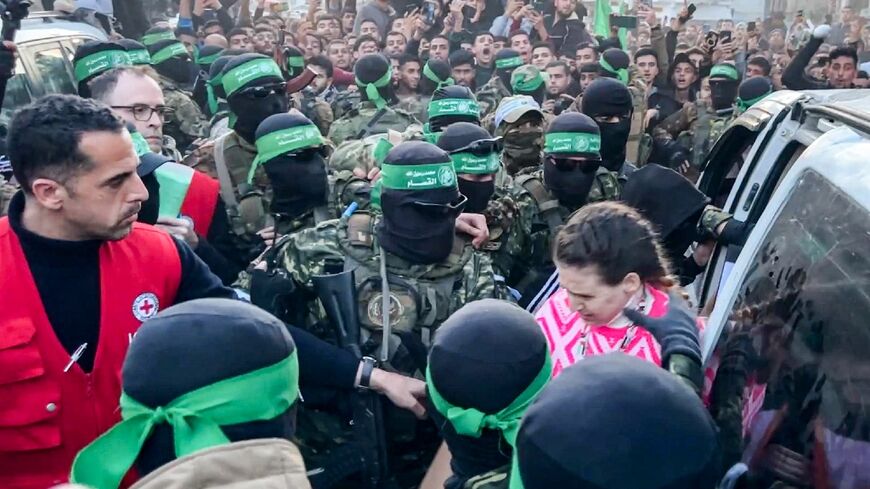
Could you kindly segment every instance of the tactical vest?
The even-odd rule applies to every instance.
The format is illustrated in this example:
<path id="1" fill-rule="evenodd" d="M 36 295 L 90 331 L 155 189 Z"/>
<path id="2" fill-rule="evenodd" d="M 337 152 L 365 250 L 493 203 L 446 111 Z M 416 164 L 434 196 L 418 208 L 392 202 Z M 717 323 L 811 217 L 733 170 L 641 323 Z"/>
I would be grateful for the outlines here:
<path id="1" fill-rule="evenodd" d="M 415 337 L 422 337 L 423 344 L 428 347 L 432 332 L 462 305 L 452 297 L 456 283 L 464 279 L 464 267 L 474 256 L 474 250 L 462 239 L 456 238 L 451 252 L 442 264 L 431 266 L 411 265 L 392 255 L 387 255 L 387 272 L 390 294 L 389 320 L 393 332 L 398 334 L 413 333 Z M 374 238 L 374 220 L 371 215 L 357 212 L 338 227 L 339 244 L 345 256 L 344 270 L 354 270 L 361 326 L 371 334 L 383 330 L 382 287 L 380 272 L 381 255 Z"/>
<path id="2" fill-rule="evenodd" d="M 537 205 L 539 213 L 536 220 L 542 222 L 546 226 L 534 225 L 529 240 L 531 244 L 530 257 L 545 257 L 549 258 L 552 239 L 570 215 L 569 211 L 559 203 L 558 199 L 545 187 L 543 181 L 536 172 L 532 174 L 525 174 L 515 177 L 515 183 L 529 193 Z M 536 263 L 537 266 L 545 263 Z"/>

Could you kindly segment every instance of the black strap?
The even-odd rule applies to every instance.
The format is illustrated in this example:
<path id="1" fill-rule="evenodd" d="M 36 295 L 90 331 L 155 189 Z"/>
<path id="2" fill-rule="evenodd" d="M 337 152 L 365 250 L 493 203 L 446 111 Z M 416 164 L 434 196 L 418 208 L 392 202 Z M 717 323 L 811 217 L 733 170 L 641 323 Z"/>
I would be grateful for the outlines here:
<path id="1" fill-rule="evenodd" d="M 356 139 L 361 139 L 365 138 L 369 134 L 371 130 L 379 121 L 386 113 L 387 109 L 386 107 L 379 109 L 376 113 L 364 128 L 357 134 Z"/>

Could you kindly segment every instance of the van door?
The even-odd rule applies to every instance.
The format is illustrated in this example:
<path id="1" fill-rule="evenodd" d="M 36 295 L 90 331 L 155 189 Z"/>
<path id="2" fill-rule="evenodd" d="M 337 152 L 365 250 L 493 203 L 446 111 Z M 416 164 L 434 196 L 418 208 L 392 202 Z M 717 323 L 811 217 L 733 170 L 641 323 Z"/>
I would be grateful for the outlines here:
<path id="1" fill-rule="evenodd" d="M 16 58 L 15 75 L 7 81 L 6 90 L 0 115 L 0 126 L 7 127 L 13 113 L 19 108 L 30 103 L 34 98 L 34 93 L 26 70 L 20 56 Z"/>
<path id="2" fill-rule="evenodd" d="M 71 60 L 59 41 L 50 41 L 24 45 L 22 50 L 32 81 L 39 86 L 40 95 L 55 93 L 76 94 L 77 88 L 74 78 Z"/>

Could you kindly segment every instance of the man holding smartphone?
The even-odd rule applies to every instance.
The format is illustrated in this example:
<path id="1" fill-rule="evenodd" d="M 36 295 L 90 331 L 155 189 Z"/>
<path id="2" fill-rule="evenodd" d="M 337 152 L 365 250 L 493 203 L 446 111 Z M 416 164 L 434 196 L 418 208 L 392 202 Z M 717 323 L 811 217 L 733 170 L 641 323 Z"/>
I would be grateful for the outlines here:
<path id="1" fill-rule="evenodd" d="M 577 12 L 577 0 L 554 0 L 555 11 L 553 15 L 546 16 L 544 21 L 549 39 L 541 39 L 550 41 L 559 56 L 574 56 L 576 47 L 580 44 L 594 42 Z"/>

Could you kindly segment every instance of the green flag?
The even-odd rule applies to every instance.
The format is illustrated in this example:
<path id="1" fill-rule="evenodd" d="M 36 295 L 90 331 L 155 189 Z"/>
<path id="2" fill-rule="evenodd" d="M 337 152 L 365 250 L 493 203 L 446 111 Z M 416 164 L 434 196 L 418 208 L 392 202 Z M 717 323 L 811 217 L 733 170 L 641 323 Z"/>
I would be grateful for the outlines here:
<path id="1" fill-rule="evenodd" d="M 609 0 L 596 0 L 594 22 L 594 34 L 606 38 L 610 38 L 610 16 L 612 12 L 610 2 Z"/>
<path id="2" fill-rule="evenodd" d="M 618 34 L 618 38 L 619 38 L 622 49 L 628 51 L 628 29 L 620 28 Z M 625 0 L 621 0 L 619 7 L 619 15 L 624 15 L 628 11 L 628 7 Z"/>

